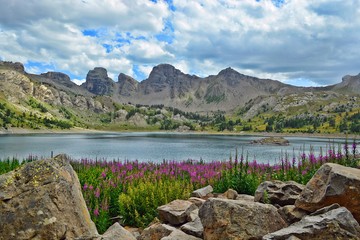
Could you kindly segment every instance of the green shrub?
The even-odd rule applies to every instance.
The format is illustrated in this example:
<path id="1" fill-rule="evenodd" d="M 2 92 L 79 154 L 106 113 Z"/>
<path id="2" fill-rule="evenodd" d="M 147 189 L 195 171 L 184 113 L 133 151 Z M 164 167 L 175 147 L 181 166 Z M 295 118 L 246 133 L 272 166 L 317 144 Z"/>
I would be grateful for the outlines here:
<path id="1" fill-rule="evenodd" d="M 119 197 L 119 211 L 123 219 L 125 225 L 131 225 L 141 227 L 146 227 L 157 215 L 157 207 L 168 203 L 176 199 L 187 199 L 190 195 L 192 188 L 191 184 L 187 181 L 181 180 L 175 180 L 161 179 L 154 182 L 152 181 L 147 181 L 141 182 L 137 185 L 129 186 L 126 192 L 121 193 Z"/>

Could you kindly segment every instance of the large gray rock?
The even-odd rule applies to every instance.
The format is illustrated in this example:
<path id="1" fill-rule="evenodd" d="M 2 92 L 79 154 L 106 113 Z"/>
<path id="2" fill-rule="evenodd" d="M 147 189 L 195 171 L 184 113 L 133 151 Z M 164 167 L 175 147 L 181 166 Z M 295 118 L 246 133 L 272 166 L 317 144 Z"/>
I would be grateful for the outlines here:
<path id="1" fill-rule="evenodd" d="M 67 158 L 63 154 L 53 159 L 45 160 L 41 160 L 29 163 L 16 170 L 0 176 L 0 239 L 72 239 L 84 236 L 96 236 L 98 235 L 95 225 L 91 219 L 86 205 L 82 195 L 79 181 Z"/>
<path id="2" fill-rule="evenodd" d="M 275 204 L 282 206 L 289 205 L 293 205 L 303 190 L 305 186 L 301 184 L 297 183 L 293 181 L 282 182 L 282 181 L 275 180 L 273 181 L 266 181 L 261 183 L 258 187 L 255 193 L 254 201 L 259 202 Z"/>
<path id="3" fill-rule="evenodd" d="M 136 238 L 128 231 L 124 228 L 118 223 L 115 223 L 102 235 L 101 240 L 136 240 Z"/>
<path id="4" fill-rule="evenodd" d="M 223 239 L 259 239 L 264 235 L 278 230 L 287 226 L 285 222 L 278 213 L 276 208 L 272 205 L 240 200 L 219 199 L 215 198 L 209 198 L 199 210 L 199 216 L 204 228 L 204 239 L 210 240 Z"/>
<path id="5" fill-rule="evenodd" d="M 212 193 L 213 191 L 213 189 L 211 185 L 209 185 L 207 186 L 196 190 L 191 193 L 191 197 L 195 197 L 200 198 L 206 197 L 207 195 Z"/>
<path id="6" fill-rule="evenodd" d="M 170 223 L 172 225 L 180 225 L 186 222 L 189 217 L 190 217 L 190 213 L 198 207 L 193 203 L 189 201 L 183 200 L 174 200 L 168 204 L 161 206 L 157 208 L 158 214 L 159 219 L 164 222 L 166 223 Z"/>
<path id="7" fill-rule="evenodd" d="M 171 226 L 164 224 L 159 223 L 155 223 L 144 230 L 138 238 L 138 240 L 190 240 L 200 240 L 200 239 L 193 236 L 187 234 Z"/>
<path id="8" fill-rule="evenodd" d="M 313 215 L 304 217 L 301 221 L 295 223 L 286 228 L 280 230 L 266 235 L 262 238 L 265 240 L 285 240 L 293 238 L 294 239 L 310 239 L 314 240 L 333 239 L 341 240 L 350 239 L 360 239 L 360 227 L 357 221 L 353 217 L 351 213 L 344 207 L 340 207 L 329 211 L 324 213 L 321 211 L 319 215 Z"/>
<path id="9" fill-rule="evenodd" d="M 323 207 L 336 203 L 347 208 L 353 215 L 356 220 L 360 223 L 360 169 L 351 168 L 331 163 L 327 163 L 322 166 L 308 182 L 304 190 L 296 201 L 295 204 L 296 207 L 310 212 L 313 212 Z"/>

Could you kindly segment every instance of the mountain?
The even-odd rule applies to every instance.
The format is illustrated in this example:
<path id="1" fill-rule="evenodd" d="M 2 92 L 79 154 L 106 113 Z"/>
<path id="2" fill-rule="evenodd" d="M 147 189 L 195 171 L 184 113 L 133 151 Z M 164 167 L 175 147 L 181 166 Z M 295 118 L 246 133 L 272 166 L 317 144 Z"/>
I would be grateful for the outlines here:
<path id="1" fill-rule="evenodd" d="M 238 72 L 231 68 L 227 68 L 214 75 L 202 78 L 194 75 L 185 74 L 170 64 L 161 64 L 154 67 L 148 78 L 140 82 L 125 74 L 120 73 L 116 82 L 108 76 L 107 69 L 100 67 L 96 67 L 88 72 L 85 83 L 80 86 L 74 84 L 66 74 L 59 72 L 49 72 L 38 75 L 27 73 L 21 63 L 16 63 L 0 61 L 0 123 L 4 126 L 21 126 L 35 128 L 40 127 L 75 126 L 97 128 L 128 129 L 134 127 L 157 129 L 174 129 L 178 127 L 194 129 L 236 129 L 232 124 L 226 125 L 227 120 L 221 114 L 225 113 L 235 119 L 239 118 L 236 122 L 238 129 L 250 129 L 248 125 L 259 126 L 258 130 L 263 131 L 268 124 L 266 119 L 276 116 L 280 125 L 292 118 L 305 120 L 310 123 L 315 118 L 320 121 L 335 119 L 335 126 L 332 120 L 331 131 L 338 131 L 341 121 L 348 121 L 348 127 L 353 119 L 357 119 L 356 114 L 360 109 L 358 101 L 360 94 L 360 75 L 343 77 L 342 82 L 334 85 L 323 87 L 297 87 L 269 79 L 262 79 L 245 75 Z M 246 120 L 248 124 L 242 125 L 242 120 Z M 346 126 L 342 123 L 342 130 Z M 357 125 L 352 127 L 356 129 Z"/>
<path id="2" fill-rule="evenodd" d="M 111 95 L 114 91 L 115 84 L 112 79 L 108 77 L 107 71 L 105 68 L 99 67 L 95 67 L 94 69 L 89 71 L 86 77 L 86 82 L 81 85 L 83 87 L 89 91 L 90 92 L 96 95 Z"/>
<path id="3" fill-rule="evenodd" d="M 148 78 L 140 82 L 122 73 L 119 74 L 117 83 L 107 76 L 106 70 L 102 68 L 96 68 L 88 73 L 86 81 L 82 86 L 95 95 L 106 95 L 119 102 L 130 102 L 135 104 L 150 105 L 164 105 L 178 108 L 184 111 L 199 112 L 205 112 L 221 110 L 227 112 L 245 104 L 248 100 L 260 96 L 276 94 L 281 95 L 302 91 L 303 88 L 299 88 L 276 81 L 268 79 L 261 79 L 241 74 L 231 68 L 224 69 L 214 76 L 210 76 L 203 78 L 193 75 L 186 74 L 177 69 L 173 66 L 168 64 L 161 64 L 154 67 Z"/>
<path id="4" fill-rule="evenodd" d="M 349 92 L 359 94 L 360 92 L 360 72 L 358 75 L 354 76 L 347 75 L 342 78 L 342 82 L 334 85 L 331 89 L 334 91 Z"/>

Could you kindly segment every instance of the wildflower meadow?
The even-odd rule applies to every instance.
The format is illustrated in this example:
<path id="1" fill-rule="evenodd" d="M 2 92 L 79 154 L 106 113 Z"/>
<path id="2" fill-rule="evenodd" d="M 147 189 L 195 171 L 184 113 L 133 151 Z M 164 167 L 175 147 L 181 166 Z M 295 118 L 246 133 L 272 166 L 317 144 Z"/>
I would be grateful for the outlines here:
<path id="1" fill-rule="evenodd" d="M 157 207 L 176 199 L 187 199 L 192 191 L 207 185 L 212 185 L 215 192 L 221 193 L 231 188 L 240 193 L 253 195 L 258 185 L 264 180 L 279 180 L 284 181 L 293 180 L 305 185 L 323 163 L 330 162 L 338 163 L 346 166 L 359 167 L 359 158 L 355 139 L 350 145 L 346 140 L 345 144 L 339 145 L 329 144 L 325 149 L 321 149 L 319 155 L 315 156 L 311 147 L 309 152 L 302 151 L 289 153 L 285 152 L 278 162 L 274 164 L 266 163 L 259 163 L 255 160 L 250 161 L 244 149 L 239 154 L 236 149 L 234 157 L 230 156 L 228 161 L 216 161 L 208 162 L 192 160 L 180 161 L 145 162 L 133 161 L 112 161 L 84 159 L 71 161 L 72 166 L 77 173 L 82 187 L 83 194 L 91 216 L 101 234 L 116 221 L 120 221 L 124 225 L 145 228 L 157 215 Z M 20 161 L 16 159 L 5 159 L 0 161 L 0 174 L 12 170 L 27 161 Z"/>

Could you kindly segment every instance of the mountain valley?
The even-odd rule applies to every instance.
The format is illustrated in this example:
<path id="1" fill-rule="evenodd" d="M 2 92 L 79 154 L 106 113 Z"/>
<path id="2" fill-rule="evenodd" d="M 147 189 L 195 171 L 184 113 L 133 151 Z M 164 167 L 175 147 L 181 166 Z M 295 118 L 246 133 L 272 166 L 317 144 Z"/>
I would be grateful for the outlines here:
<path id="1" fill-rule="evenodd" d="M 120 72 L 116 82 L 109 77 L 105 68 L 97 67 L 89 71 L 86 77 L 86 82 L 79 87 L 65 74 L 58 72 L 49 72 L 38 75 L 25 72 L 23 64 L 0 61 L 0 125 L 4 132 L 13 128 L 44 129 L 67 129 L 75 127 L 86 129 L 144 131 L 166 130 L 189 131 L 227 131 L 236 132 L 251 131 L 255 132 L 322 133 L 360 133 L 360 75 L 343 77 L 342 82 L 327 87 L 298 87 L 267 79 L 261 79 L 241 74 L 231 68 L 227 68 L 214 75 L 203 78 L 183 73 L 169 64 L 161 64 L 154 67 L 148 78 L 140 82 Z"/>

